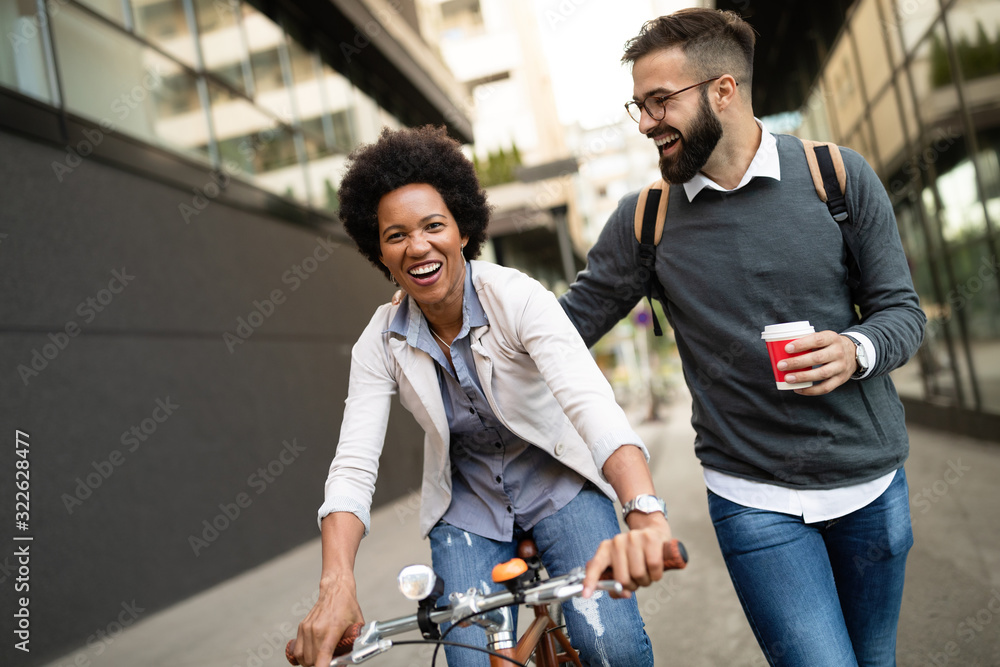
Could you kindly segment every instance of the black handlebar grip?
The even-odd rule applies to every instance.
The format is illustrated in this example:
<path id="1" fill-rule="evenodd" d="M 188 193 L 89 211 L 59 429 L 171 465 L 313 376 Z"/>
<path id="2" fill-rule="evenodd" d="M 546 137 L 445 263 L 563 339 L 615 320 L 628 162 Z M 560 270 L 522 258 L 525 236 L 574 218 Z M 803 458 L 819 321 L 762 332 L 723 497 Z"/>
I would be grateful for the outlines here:
<path id="1" fill-rule="evenodd" d="M 688 562 L 688 552 L 681 541 L 673 539 L 663 545 L 663 561 L 665 570 L 678 569 L 684 569 Z M 605 580 L 614 579 L 612 567 L 608 567 L 602 574 L 600 579 Z"/>
<path id="2" fill-rule="evenodd" d="M 364 626 L 363 622 L 358 622 L 351 625 L 346 629 L 334 650 L 333 656 L 339 656 L 352 652 L 354 641 L 359 637 Z M 294 638 L 287 643 L 285 651 L 285 657 L 291 665 L 300 665 L 294 654 L 295 644 Z"/>

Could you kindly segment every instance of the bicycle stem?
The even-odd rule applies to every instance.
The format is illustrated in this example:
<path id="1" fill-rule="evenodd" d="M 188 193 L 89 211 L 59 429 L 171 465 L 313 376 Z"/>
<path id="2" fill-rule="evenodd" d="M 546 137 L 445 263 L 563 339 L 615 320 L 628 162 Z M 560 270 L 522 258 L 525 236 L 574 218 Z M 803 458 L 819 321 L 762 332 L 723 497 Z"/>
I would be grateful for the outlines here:
<path id="1" fill-rule="evenodd" d="M 469 621 L 481 625 L 489 632 L 504 631 L 504 620 L 502 614 L 494 616 L 491 612 L 516 604 L 537 605 L 563 601 L 579 595 L 583 588 L 584 570 L 581 566 L 564 575 L 546 580 L 530 586 L 522 595 L 516 595 L 507 589 L 485 594 L 472 587 L 464 593 L 452 593 L 449 607 L 431 611 L 428 616 L 431 622 L 436 625 L 449 621 L 454 623 Z M 378 649 L 388 637 L 419 629 L 417 614 L 386 621 L 371 621 L 363 627 L 354 646 L 355 662 L 341 664 L 356 664 L 371 655 L 361 656 L 371 650 L 373 655 L 389 649 L 391 642 L 383 649 Z M 623 590 L 620 584 L 611 579 L 598 582 L 598 589 L 620 594 Z"/>

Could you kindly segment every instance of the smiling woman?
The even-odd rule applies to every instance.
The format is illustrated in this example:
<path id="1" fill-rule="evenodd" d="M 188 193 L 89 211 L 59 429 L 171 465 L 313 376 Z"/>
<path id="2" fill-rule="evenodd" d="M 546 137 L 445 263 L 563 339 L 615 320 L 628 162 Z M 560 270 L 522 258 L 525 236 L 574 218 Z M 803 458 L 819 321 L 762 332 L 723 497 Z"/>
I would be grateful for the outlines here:
<path id="1" fill-rule="evenodd" d="M 469 237 L 463 235 L 440 194 L 433 186 L 422 183 L 413 183 L 383 195 L 378 208 L 381 260 L 399 286 L 416 301 L 440 342 L 448 346 L 461 328 L 463 286 L 465 278 L 465 262 L 462 251 Z"/>
<path id="2" fill-rule="evenodd" d="M 475 260 L 485 239 L 490 209 L 472 164 L 442 129 L 428 127 L 383 132 L 378 142 L 353 152 L 341 189 L 341 219 L 362 254 L 407 293 L 402 303 L 380 306 L 353 349 L 349 389 L 340 436 L 319 515 L 323 539 L 323 564 L 318 602 L 300 626 L 294 652 L 300 665 L 326 664 L 345 628 L 362 620 L 352 571 L 357 549 L 369 526 L 369 512 L 393 394 L 425 430 L 420 522 L 422 535 L 430 539 L 434 568 L 447 584 L 443 596 L 481 585 L 481 573 L 514 556 L 519 540 L 533 536 L 548 574 L 555 577 L 592 559 L 594 583 L 615 552 L 622 585 L 629 591 L 662 577 L 662 547 L 671 536 L 663 508 L 637 509 L 628 515 L 629 533 L 620 535 L 612 497 L 626 503 L 654 492 L 644 445 L 631 428 L 590 353 L 552 294 L 521 272 Z M 601 656 L 614 655 L 616 665 L 652 665 L 652 653 L 634 598 L 619 601 L 595 594 L 583 608 L 563 607 L 570 638 L 586 664 L 599 664 Z M 475 626 L 452 631 L 454 641 L 483 647 L 485 631 Z M 448 664 L 487 664 L 484 656 L 447 646 Z"/>
<path id="3" fill-rule="evenodd" d="M 385 129 L 376 143 L 360 147 L 351 154 L 351 166 L 341 183 L 340 194 L 341 206 L 340 215 L 347 232 L 357 244 L 360 252 L 389 278 L 393 277 L 381 260 L 381 241 L 378 218 L 379 206 L 383 197 L 393 191 L 413 183 L 424 183 L 433 187 L 440 196 L 462 235 L 469 239 L 462 253 L 467 260 L 477 257 L 485 240 L 491 209 L 474 171 L 465 166 L 471 164 L 462 153 L 459 144 L 448 137 L 444 128 L 426 127 L 396 132 Z"/>

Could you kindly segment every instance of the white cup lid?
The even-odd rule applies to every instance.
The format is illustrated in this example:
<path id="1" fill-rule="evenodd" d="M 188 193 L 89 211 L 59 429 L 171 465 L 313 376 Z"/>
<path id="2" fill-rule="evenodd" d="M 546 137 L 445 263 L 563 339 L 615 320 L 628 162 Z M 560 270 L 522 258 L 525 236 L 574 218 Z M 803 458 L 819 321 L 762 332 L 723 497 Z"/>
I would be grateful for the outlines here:
<path id="1" fill-rule="evenodd" d="M 765 340 L 783 340 L 803 336 L 815 332 L 814 328 L 809 321 L 798 321 L 792 322 L 767 325 L 761 334 L 761 338 Z"/>

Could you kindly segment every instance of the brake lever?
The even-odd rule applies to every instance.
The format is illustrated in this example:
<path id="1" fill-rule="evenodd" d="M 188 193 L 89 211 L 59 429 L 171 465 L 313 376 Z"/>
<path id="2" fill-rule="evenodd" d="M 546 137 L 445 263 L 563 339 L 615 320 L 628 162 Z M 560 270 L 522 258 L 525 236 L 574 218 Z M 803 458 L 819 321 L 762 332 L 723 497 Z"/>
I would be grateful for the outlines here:
<path id="1" fill-rule="evenodd" d="M 530 605 L 537 605 L 563 601 L 578 596 L 583 590 L 583 582 L 572 582 L 529 592 L 524 596 L 524 603 Z M 619 582 L 612 580 L 600 580 L 597 585 L 597 590 L 607 591 L 615 595 L 621 595 L 625 590 Z"/>
<path id="2" fill-rule="evenodd" d="M 366 661 L 371 658 L 386 652 L 392 647 L 393 641 L 386 639 L 382 639 L 375 643 L 362 647 L 342 656 L 333 659 L 330 663 L 329 667 L 344 667 L 359 664 Z"/>

